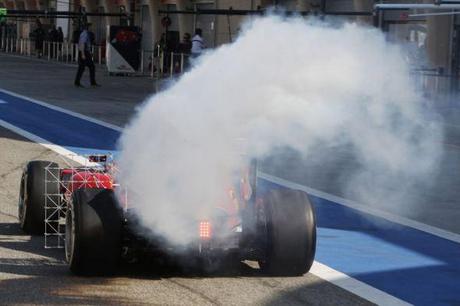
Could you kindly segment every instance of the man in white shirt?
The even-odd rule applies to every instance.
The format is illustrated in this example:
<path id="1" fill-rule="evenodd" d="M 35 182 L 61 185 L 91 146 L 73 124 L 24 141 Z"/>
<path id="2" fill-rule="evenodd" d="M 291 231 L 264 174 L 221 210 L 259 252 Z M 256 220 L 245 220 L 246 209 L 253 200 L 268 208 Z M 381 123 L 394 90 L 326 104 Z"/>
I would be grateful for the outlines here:
<path id="1" fill-rule="evenodd" d="M 95 67 L 92 56 L 91 52 L 91 48 L 92 44 L 91 37 L 92 35 L 89 29 L 90 24 L 85 24 L 81 33 L 79 37 L 78 48 L 79 52 L 78 55 L 78 67 L 77 74 L 75 79 L 75 83 L 74 83 L 76 87 L 83 87 L 80 82 L 82 76 L 86 66 L 88 66 L 90 73 L 90 80 L 91 86 L 96 87 L 101 86 L 96 83 L 95 76 Z"/>
<path id="2" fill-rule="evenodd" d="M 192 39 L 192 45 L 191 52 L 192 56 L 196 57 L 200 55 L 203 51 L 204 48 L 205 50 L 205 45 L 202 36 L 202 31 L 199 27 L 195 30 L 195 34 Z"/>

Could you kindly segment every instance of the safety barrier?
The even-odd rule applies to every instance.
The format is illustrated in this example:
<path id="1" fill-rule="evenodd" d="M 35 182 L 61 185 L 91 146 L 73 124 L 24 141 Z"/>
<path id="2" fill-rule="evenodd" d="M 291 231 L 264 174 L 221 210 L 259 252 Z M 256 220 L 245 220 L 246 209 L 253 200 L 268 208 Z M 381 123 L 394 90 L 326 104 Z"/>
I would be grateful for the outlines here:
<path id="1" fill-rule="evenodd" d="M 0 41 L 0 52 L 12 53 L 32 57 L 34 56 L 52 61 L 67 63 L 78 63 L 78 44 L 67 42 L 58 42 L 44 41 L 41 50 L 36 49 L 36 42 L 30 39 L 11 37 L 3 37 Z M 177 77 L 187 70 L 190 65 L 191 54 L 172 52 L 164 52 L 159 49 L 153 50 L 140 50 L 140 67 L 138 73 L 157 79 Z M 104 65 L 106 62 L 105 45 L 96 45 L 92 47 L 92 52 L 95 64 Z"/>
<path id="2" fill-rule="evenodd" d="M 417 76 L 418 81 L 420 86 L 426 94 L 433 95 L 442 92 L 447 92 L 451 90 L 453 80 L 453 76 L 447 75 L 443 75 L 435 73 L 422 73 Z"/>
<path id="3" fill-rule="evenodd" d="M 413 73 L 414 78 L 417 84 L 416 84 L 421 91 L 428 100 L 435 101 L 437 106 L 444 106 L 440 104 L 448 103 L 449 104 L 455 102 L 460 90 L 460 80 L 458 76 L 453 75 L 449 74 L 445 74 L 435 69 L 424 69 Z"/>
<path id="4" fill-rule="evenodd" d="M 191 55 L 185 53 L 167 52 L 163 52 L 159 50 L 141 50 L 141 71 L 143 74 L 147 67 L 150 76 L 158 79 L 165 78 L 170 78 L 179 76 L 189 68 L 190 64 Z"/>
<path id="5" fill-rule="evenodd" d="M 78 44 L 67 42 L 61 42 L 43 41 L 42 49 L 39 51 L 36 47 L 36 42 L 30 39 L 7 37 L 5 37 L 0 40 L 0 51 L 8 53 L 13 53 L 26 56 L 36 56 L 52 61 L 64 62 L 67 63 L 78 62 Z M 97 45 L 92 46 L 92 53 L 94 57 L 94 62 L 101 65 L 105 63 L 105 46 Z"/>

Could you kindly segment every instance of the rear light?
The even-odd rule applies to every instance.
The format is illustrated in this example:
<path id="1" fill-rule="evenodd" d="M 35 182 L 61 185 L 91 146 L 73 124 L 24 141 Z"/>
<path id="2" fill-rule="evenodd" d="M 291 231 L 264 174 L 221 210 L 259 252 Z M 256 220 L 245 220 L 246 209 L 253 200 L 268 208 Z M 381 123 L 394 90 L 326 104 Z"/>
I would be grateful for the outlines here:
<path id="1" fill-rule="evenodd" d="M 210 222 L 206 221 L 201 221 L 199 225 L 199 234 L 201 239 L 210 239 L 211 237 L 211 226 Z"/>

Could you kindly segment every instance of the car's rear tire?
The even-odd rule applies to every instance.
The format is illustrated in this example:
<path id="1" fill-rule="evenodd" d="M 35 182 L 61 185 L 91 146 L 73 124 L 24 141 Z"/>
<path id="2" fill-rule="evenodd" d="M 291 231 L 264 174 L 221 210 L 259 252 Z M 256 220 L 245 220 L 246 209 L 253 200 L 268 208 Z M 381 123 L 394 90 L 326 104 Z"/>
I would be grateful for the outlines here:
<path id="1" fill-rule="evenodd" d="M 113 190 L 101 189 L 86 189 L 82 188 L 73 192 L 71 208 L 68 210 L 66 224 L 66 241 L 65 248 L 66 258 L 69 264 L 70 269 L 74 274 L 81 275 L 103 275 L 112 274 L 115 270 L 120 258 L 121 248 L 122 213 L 117 201 Z"/>
<path id="2" fill-rule="evenodd" d="M 26 233 L 34 235 L 42 235 L 45 230 L 45 204 L 46 200 L 45 191 L 49 196 L 49 201 L 59 202 L 59 167 L 57 163 L 46 161 L 30 161 L 25 167 L 22 174 L 20 186 L 18 209 L 18 216 L 21 227 Z"/>
<path id="3" fill-rule="evenodd" d="M 271 275 L 280 276 L 298 276 L 307 273 L 311 267 L 314 260 L 316 245 L 316 221 L 313 208 L 306 193 L 300 191 L 287 189 L 277 189 L 269 192 L 264 199 L 264 205 L 266 209 L 267 219 L 267 243 L 266 258 L 258 262 L 263 271 Z"/>

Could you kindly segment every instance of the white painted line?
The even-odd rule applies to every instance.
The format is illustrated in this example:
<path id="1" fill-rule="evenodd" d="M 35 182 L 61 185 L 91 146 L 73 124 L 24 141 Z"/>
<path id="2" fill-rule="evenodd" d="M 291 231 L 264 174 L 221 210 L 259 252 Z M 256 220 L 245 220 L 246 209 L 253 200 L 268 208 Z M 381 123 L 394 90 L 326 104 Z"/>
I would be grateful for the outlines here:
<path id="1" fill-rule="evenodd" d="M 335 270 L 325 265 L 315 261 L 309 272 L 322 279 L 359 296 L 369 301 L 378 305 L 389 305 L 393 306 L 400 305 L 412 305 L 404 301 L 382 291 L 376 288 L 370 286 L 345 274 Z"/>
<path id="2" fill-rule="evenodd" d="M 7 102 L 3 100 L 0 99 L 0 104 L 7 104 Z"/>
<path id="3" fill-rule="evenodd" d="M 349 200 L 309 187 L 302 185 L 274 176 L 259 171 L 259 176 L 273 182 L 287 187 L 304 191 L 315 196 L 323 198 L 351 208 L 380 217 L 393 222 L 417 229 L 445 239 L 460 243 L 460 235 L 432 226 L 400 216 L 395 215 Z M 123 131 L 123 128 L 94 118 L 90 117 L 53 105 L 0 88 L 0 92 L 8 94 L 54 110 L 62 112 L 87 121 L 121 132 Z M 20 130 L 26 133 L 28 131 Z M 69 151 L 61 147 L 64 150 Z M 56 146 L 51 144 L 49 145 Z"/>
<path id="4" fill-rule="evenodd" d="M 315 261 L 310 271 L 313 274 L 335 285 L 374 303 L 376 304 L 391 305 L 410 305 L 382 291 L 372 287 L 349 276 Z M 72 160 L 80 163 L 81 164 L 87 164 L 87 159 L 72 152 L 60 146 L 53 144 L 46 140 L 36 135 L 26 131 L 0 119 L 0 126 L 12 131 L 23 137 L 39 144 L 63 156 L 73 156 Z M 266 174 L 262 174 L 264 178 L 268 179 Z"/>
<path id="5" fill-rule="evenodd" d="M 460 243 L 460 235 L 456 234 L 403 217 L 394 215 L 330 194 L 274 176 L 259 171 L 258 176 L 274 183 L 293 189 L 301 190 L 313 195 L 336 203 L 345 206 L 383 218 L 387 220 L 423 231 L 445 239 Z M 325 265 L 315 261 L 310 271 L 313 274 L 335 285 L 359 296 L 373 303 L 381 305 L 412 305 L 404 301 L 331 268 Z M 87 159 L 77 155 L 73 152 L 45 140 L 40 137 L 12 125 L 0 119 L 0 125 L 30 140 L 40 144 L 57 153 L 64 156 L 74 155 L 74 160 L 82 164 L 87 163 Z M 122 132 L 123 128 L 89 117 L 52 105 L 20 95 L 15 93 L 0 89 L 0 91 L 61 112 Z"/>
<path id="6" fill-rule="evenodd" d="M 259 171 L 259 176 L 273 182 L 287 187 L 304 191 L 315 196 L 323 198 L 327 200 L 332 201 L 345 206 L 377 216 L 393 222 L 417 229 L 445 239 L 460 243 L 460 235 L 432 226 L 400 216 L 395 215 L 349 200 L 302 185 L 274 176 Z M 123 131 L 123 128 L 94 118 L 90 117 L 53 105 L 31 98 L 6 90 L 0 88 L 0 91 L 13 96 L 24 99 L 33 103 L 58 111 L 62 112 L 87 121 L 121 132 Z M 61 147 L 64 150 L 69 151 Z M 28 132 L 21 130 L 26 133 Z M 49 145 L 56 146 L 51 144 Z"/>
<path id="7" fill-rule="evenodd" d="M 368 285 L 349 276 L 324 265 L 316 261 L 309 272 L 335 285 L 374 303 L 388 305 L 410 305 L 403 301 L 382 291 Z M 71 155 L 74 157 L 71 159 L 82 164 L 87 164 L 87 159 L 72 152 L 60 146 L 53 144 L 46 140 L 36 135 L 15 126 L 7 122 L 0 119 L 0 126 L 12 131 L 57 153 L 65 157 Z M 275 178 L 264 173 L 260 173 L 260 176 L 268 180 L 268 177 Z M 284 182 L 282 185 L 286 185 Z M 276 178 L 278 180 L 282 179 Z"/>
<path id="8" fill-rule="evenodd" d="M 123 128 L 94 118 L 75 112 L 41 101 L 25 96 L 0 88 L 0 92 L 23 99 L 29 102 L 33 103 L 67 114 L 83 120 L 84 120 L 103 126 L 114 130 L 119 132 L 123 132 Z"/>
<path id="9" fill-rule="evenodd" d="M 75 157 L 72 159 L 81 164 L 88 164 L 87 159 L 81 156 L 76 155 L 75 153 L 60 146 L 53 144 L 46 140 L 36 135 L 15 126 L 5 121 L 0 119 L 0 126 L 1 126 L 23 137 L 39 144 L 61 155 L 65 156 L 69 156 L 71 155 Z"/>
<path id="10" fill-rule="evenodd" d="M 258 176 L 269 181 L 288 188 L 300 190 L 312 195 L 318 197 L 334 202 L 338 204 L 358 210 L 387 220 L 399 224 L 419 230 L 457 243 L 460 243 L 460 235 L 455 233 L 432 226 L 400 216 L 395 215 L 381 210 L 358 203 L 354 201 L 343 198 L 312 188 L 289 181 L 284 179 L 261 172 L 258 172 Z"/>

